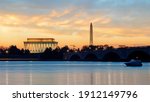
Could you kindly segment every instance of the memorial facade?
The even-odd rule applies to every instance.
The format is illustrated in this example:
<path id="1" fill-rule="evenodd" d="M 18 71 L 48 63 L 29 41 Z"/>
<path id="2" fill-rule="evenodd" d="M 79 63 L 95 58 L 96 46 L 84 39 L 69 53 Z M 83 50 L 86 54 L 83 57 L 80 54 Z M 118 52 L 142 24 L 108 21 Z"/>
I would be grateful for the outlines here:
<path id="1" fill-rule="evenodd" d="M 50 48 L 55 49 L 57 47 L 58 43 L 59 42 L 56 42 L 54 38 L 27 38 L 27 41 L 24 42 L 24 46 L 26 50 L 27 48 L 30 52 L 31 53 L 40 53 L 44 52 L 46 48 Z"/>

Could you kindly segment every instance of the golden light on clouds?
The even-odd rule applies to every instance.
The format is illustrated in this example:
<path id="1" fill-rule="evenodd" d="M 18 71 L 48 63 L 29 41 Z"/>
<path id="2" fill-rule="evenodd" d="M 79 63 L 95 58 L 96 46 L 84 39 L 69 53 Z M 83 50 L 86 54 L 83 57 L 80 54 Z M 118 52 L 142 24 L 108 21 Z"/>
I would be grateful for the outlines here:
<path id="1" fill-rule="evenodd" d="M 47 2 L 40 1 L 35 2 L 32 0 L 30 2 L 24 1 L 24 3 L 17 1 L 13 3 L 19 5 L 14 7 L 13 5 L 9 4 L 10 8 L 5 8 L 5 2 L 2 4 L 0 4 L 0 39 L 1 38 L 0 42 L 0 46 L 5 46 L 16 45 L 23 48 L 23 41 L 30 37 L 38 37 L 45 38 L 43 37 L 55 38 L 59 42 L 59 46 L 70 45 L 75 45 L 78 47 L 89 44 L 89 26 L 91 22 L 93 22 L 94 28 L 94 44 L 99 45 L 107 44 L 112 45 L 132 45 L 130 46 L 137 45 L 150 45 L 150 30 L 149 32 L 150 26 L 150 21 L 148 17 L 150 14 L 147 8 L 150 7 L 149 3 L 145 2 L 133 2 L 133 4 L 128 0 L 124 1 L 110 2 L 112 0 L 98 1 L 91 1 L 87 0 L 82 2 L 78 0 L 70 2 L 65 1 L 60 4 L 55 1 L 46 0 Z M 136 8 L 133 6 L 136 5 Z M 114 4 L 118 6 L 114 6 Z"/>

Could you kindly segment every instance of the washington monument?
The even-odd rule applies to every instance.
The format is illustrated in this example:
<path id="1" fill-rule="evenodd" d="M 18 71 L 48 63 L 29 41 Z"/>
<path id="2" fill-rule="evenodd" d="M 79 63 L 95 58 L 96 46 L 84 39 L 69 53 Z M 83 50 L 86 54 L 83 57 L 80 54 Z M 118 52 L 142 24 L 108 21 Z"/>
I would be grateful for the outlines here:
<path id="1" fill-rule="evenodd" d="M 90 25 L 90 45 L 93 45 L 93 26 L 91 22 Z"/>

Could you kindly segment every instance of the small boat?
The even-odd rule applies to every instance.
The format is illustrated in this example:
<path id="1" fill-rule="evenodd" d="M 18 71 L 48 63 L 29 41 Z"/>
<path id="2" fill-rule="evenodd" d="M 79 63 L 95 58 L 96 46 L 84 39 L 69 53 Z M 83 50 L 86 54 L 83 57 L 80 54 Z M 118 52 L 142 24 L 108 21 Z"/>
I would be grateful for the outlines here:
<path id="1" fill-rule="evenodd" d="M 142 60 L 135 60 L 134 59 L 130 60 L 130 61 L 125 63 L 126 66 L 134 66 L 132 67 L 137 66 L 142 66 L 143 65 L 141 61 Z"/>

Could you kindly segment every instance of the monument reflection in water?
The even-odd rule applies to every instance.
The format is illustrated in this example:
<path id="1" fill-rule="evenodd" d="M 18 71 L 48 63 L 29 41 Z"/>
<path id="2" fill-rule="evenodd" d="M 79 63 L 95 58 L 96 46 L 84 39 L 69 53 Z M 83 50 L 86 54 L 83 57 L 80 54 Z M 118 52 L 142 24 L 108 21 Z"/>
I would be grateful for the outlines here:
<path id="1" fill-rule="evenodd" d="M 123 63 L 113 62 L 62 62 L 57 61 L 49 62 L 41 62 L 19 61 L 21 62 L 13 61 L 1 61 L 0 64 L 0 84 L 3 85 L 54 85 L 142 85 L 142 84 L 146 85 L 146 84 L 150 85 L 150 64 L 145 62 L 143 67 L 126 67 Z"/>

